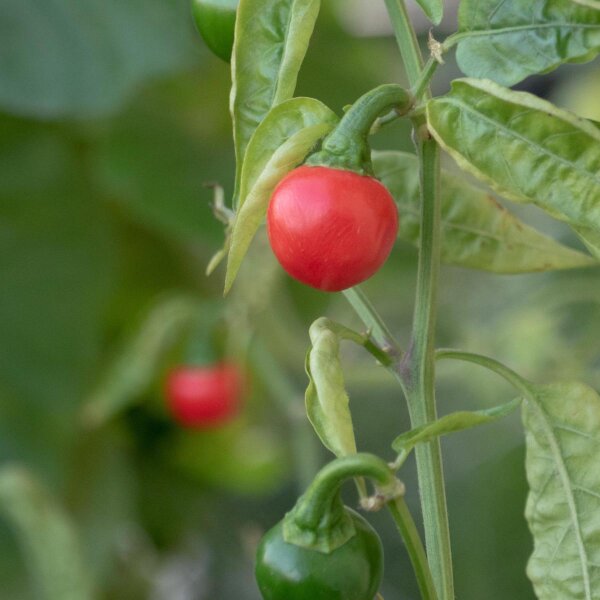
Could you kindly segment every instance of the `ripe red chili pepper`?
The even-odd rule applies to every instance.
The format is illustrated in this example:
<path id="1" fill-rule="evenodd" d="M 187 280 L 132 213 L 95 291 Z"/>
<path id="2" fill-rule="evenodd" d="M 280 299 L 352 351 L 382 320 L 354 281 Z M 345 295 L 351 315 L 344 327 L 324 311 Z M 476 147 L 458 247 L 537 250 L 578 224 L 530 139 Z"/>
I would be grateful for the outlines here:
<path id="1" fill-rule="evenodd" d="M 215 427 L 229 420 L 239 411 L 242 398 L 243 378 L 238 365 L 227 363 L 222 363 L 210 366 L 194 367 L 186 366 L 175 369 L 168 376 L 166 383 L 166 396 L 168 407 L 174 419 L 184 427 L 199 428 Z"/>
<path id="2" fill-rule="evenodd" d="M 277 186 L 272 196 L 267 215 L 268 233 L 272 249 L 284 269 L 293 277 L 308 285 L 324 291 L 339 291 L 353 286 L 372 276 L 386 260 L 396 239 L 398 227 L 398 215 L 396 206 L 390 193 L 381 183 L 372 177 L 347 170 L 322 166 L 302 166 L 289 173 Z"/>

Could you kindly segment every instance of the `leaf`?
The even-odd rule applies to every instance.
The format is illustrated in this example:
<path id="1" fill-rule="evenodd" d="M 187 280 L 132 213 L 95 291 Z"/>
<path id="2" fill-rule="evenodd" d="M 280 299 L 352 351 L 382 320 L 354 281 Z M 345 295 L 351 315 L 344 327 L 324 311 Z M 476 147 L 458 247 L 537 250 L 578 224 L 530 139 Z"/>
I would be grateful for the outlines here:
<path id="1" fill-rule="evenodd" d="M 574 224 L 600 230 L 600 131 L 588 122 L 528 93 L 514 92 L 487 80 L 464 79 L 455 81 L 449 94 L 429 102 L 427 109 L 429 128 L 442 147 L 451 154 L 461 168 L 477 177 L 511 200 L 517 202 L 534 203 L 556 218 Z"/>
<path id="2" fill-rule="evenodd" d="M 191 66 L 197 61 L 186 0 L 129 0 L 125 2 L 118 0 L 56 0 L 40 3 L 35 0 L 4 0 L 2 4 L 3 37 L 0 52 L 0 107 L 10 112 L 43 118 L 94 117 L 105 115 L 118 109 L 140 85 L 149 79 Z"/>
<path id="3" fill-rule="evenodd" d="M 596 263 L 592 258 L 562 245 L 525 224 L 505 209 L 487 193 L 473 186 L 468 182 L 443 170 L 441 187 L 442 197 L 442 260 L 447 263 L 501 273 L 518 273 L 580 267 Z M 373 152 L 373 162 L 376 175 L 391 192 L 399 207 L 400 222 L 399 237 L 416 245 L 419 243 L 420 219 L 419 171 L 417 159 L 414 155 L 400 152 Z"/>
<path id="4" fill-rule="evenodd" d="M 575 227 L 574 230 L 577 234 L 581 240 L 590 252 L 596 259 L 600 260 L 600 232 L 594 230 L 590 228 L 580 227 Z"/>
<path id="5" fill-rule="evenodd" d="M 339 337 L 335 330 L 329 328 L 332 324 L 329 320 L 321 318 L 312 324 L 309 331 L 312 347 L 307 353 L 305 366 L 309 381 L 305 396 L 307 415 L 316 432 L 324 445 L 338 457 L 356 453 L 356 446 L 351 415 L 349 407 L 349 399 L 345 389 L 343 375 L 339 355 Z"/>
<path id="6" fill-rule="evenodd" d="M 532 74 L 550 71 L 567 62 L 590 61 L 600 50 L 600 11 L 578 5 L 568 0 L 485 0 L 461 0 L 459 14 L 459 30 L 454 39 L 458 41 L 457 60 L 460 68 L 467 76 L 489 78 L 503 85 L 511 86 Z"/>
<path id="7" fill-rule="evenodd" d="M 510 402 L 492 408 L 475 411 L 460 411 L 448 414 L 430 423 L 415 428 L 399 436 L 393 441 L 392 446 L 395 451 L 408 453 L 419 443 L 428 442 L 440 436 L 485 424 L 506 416 L 515 410 L 522 402 L 521 397 Z"/>
<path id="8" fill-rule="evenodd" d="M 526 470 L 530 489 L 525 512 L 534 540 L 534 549 L 526 570 L 540 600 L 564 600 L 577 599 L 594 600 L 600 598 L 600 521 L 598 517 L 600 509 L 600 471 L 597 467 L 600 461 L 600 398 L 594 390 L 581 383 L 563 383 L 543 386 L 531 386 L 529 397 L 523 406 L 523 420 L 526 431 Z"/>
<path id="9" fill-rule="evenodd" d="M 320 0 L 241 0 L 238 8 L 232 62 L 232 85 L 230 107 L 232 115 L 237 169 L 236 176 L 236 190 L 239 190 L 242 166 L 247 146 L 254 132 L 271 108 L 293 96 L 300 67 L 306 53 L 308 45 L 320 7 Z"/>
<path id="10" fill-rule="evenodd" d="M 86 425 L 96 427 L 101 425 L 136 400 L 156 376 L 158 362 L 169 347 L 196 319 L 201 308 L 197 302 L 187 297 L 173 297 L 160 303 L 152 309 L 134 335 L 124 345 L 106 371 L 100 382 L 90 395 L 83 409 L 83 419 Z"/>
<path id="11" fill-rule="evenodd" d="M 23 469 L 13 466 L 4 466 L 0 471 L 0 516 L 7 518 L 18 537 L 41 598 L 45 600 L 90 600 L 92 596 L 92 584 L 82 556 L 74 527 L 69 518 L 41 486 Z"/>
<path id="12" fill-rule="evenodd" d="M 600 10 L 600 1 L 598 0 L 571 0 L 574 2 L 581 5 L 596 9 L 596 10 Z"/>
<path id="13" fill-rule="evenodd" d="M 302 162 L 313 146 L 334 127 L 331 123 L 326 122 L 308 126 L 295 132 L 290 131 L 290 137 L 273 152 L 245 199 L 236 216 L 233 226 L 225 282 L 225 294 L 229 291 L 234 281 L 242 261 L 255 234 L 263 220 L 266 213 L 272 192 L 282 178 Z M 264 122 L 266 128 L 271 127 L 266 118 Z"/>
<path id="14" fill-rule="evenodd" d="M 257 128 L 249 141 L 241 174 L 239 201 L 240 207 L 245 201 L 247 196 L 252 189 L 274 153 L 282 145 L 293 135 L 304 128 L 314 125 L 329 124 L 333 128 L 339 120 L 336 114 L 324 104 L 316 99 L 300 97 L 290 99 L 272 108 Z"/>
<path id="15" fill-rule="evenodd" d="M 430 21 L 435 25 L 439 25 L 443 17 L 444 7 L 443 0 L 416 0 L 421 7 Z"/>

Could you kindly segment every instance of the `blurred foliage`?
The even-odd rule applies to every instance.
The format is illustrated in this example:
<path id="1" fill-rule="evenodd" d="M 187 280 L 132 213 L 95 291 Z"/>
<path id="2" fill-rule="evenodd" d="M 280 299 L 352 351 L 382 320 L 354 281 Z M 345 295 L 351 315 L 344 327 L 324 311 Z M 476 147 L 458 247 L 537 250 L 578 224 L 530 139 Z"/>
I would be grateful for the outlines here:
<path id="1" fill-rule="evenodd" d="M 304 423 L 302 396 L 306 382 L 303 367 L 310 323 L 323 314 L 360 329 L 344 299 L 313 291 L 284 277 L 259 236 L 226 304 L 221 302 L 223 269 L 205 279 L 204 266 L 222 243 L 223 228 L 210 212 L 211 191 L 202 184 L 217 181 L 231 194 L 234 168 L 228 108 L 229 73 L 226 65 L 206 52 L 193 30 L 186 0 L 50 2 L 7 0 L 0 8 L 0 131 L 0 462 L 24 466 L 73 520 L 100 599 L 258 599 L 252 576 L 253 550 L 261 531 L 278 520 L 326 454 Z M 445 266 L 442 273 L 439 343 L 497 356 L 533 380 L 580 379 L 600 388 L 600 285 L 593 271 L 501 277 Z M 163 407 L 162 381 L 165 371 L 185 356 L 185 340 L 162 355 L 154 375 L 123 412 L 96 429 L 85 428 L 80 410 L 156 303 L 174 292 L 222 305 L 220 350 L 247 362 L 251 383 L 242 418 L 223 431 L 181 434 L 170 422 Z M 523 567 L 531 545 L 522 514 L 525 497 L 522 438 L 517 418 L 444 439 L 458 588 L 461 598 L 532 598 Z M 315 96 L 337 111 L 378 82 L 403 80 L 393 38 L 357 39 L 342 30 L 326 1 L 299 80 L 297 95 Z M 391 457 L 390 441 L 409 426 L 394 380 L 358 348 L 343 346 L 342 357 L 359 447 Z M 406 340 L 412 309 L 416 251 L 401 242 L 384 268 L 364 288 L 400 339 Z M 446 365 L 440 368 L 440 413 L 490 407 L 512 398 L 505 384 L 473 367 Z M 2 600 L 29 600 L 35 597 L 15 532 L 0 518 L 0 576 Z M 384 597 L 418 598 L 408 561 L 387 514 L 372 517 L 387 547 Z M 571 66 L 557 71 L 555 92 L 561 102 L 597 120 L 598 69 Z M 411 149 L 406 122 L 383 128 L 374 139 L 375 148 Z M 518 215 L 563 241 L 575 244 L 563 227 L 525 207 Z M 404 474 L 412 509 L 419 510 L 414 470 L 410 461 Z"/>

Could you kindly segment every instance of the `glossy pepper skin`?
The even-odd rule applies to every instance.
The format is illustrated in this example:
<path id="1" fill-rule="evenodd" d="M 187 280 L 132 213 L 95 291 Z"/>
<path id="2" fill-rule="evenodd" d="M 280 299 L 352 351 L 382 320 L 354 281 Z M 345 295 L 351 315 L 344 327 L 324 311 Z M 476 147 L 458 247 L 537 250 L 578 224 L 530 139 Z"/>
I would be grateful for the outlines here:
<path id="1" fill-rule="evenodd" d="M 325 291 L 339 291 L 353 286 L 371 277 L 383 264 L 389 255 L 396 239 L 398 228 L 398 212 L 392 197 L 388 190 L 376 179 L 346 170 L 322 166 L 302 166 L 289 173 L 278 185 L 272 195 L 267 214 L 268 235 L 273 252 L 285 270 L 294 278 L 310 286 Z"/>
<path id="2" fill-rule="evenodd" d="M 192 12 L 196 26 L 204 41 L 214 54 L 226 62 L 230 62 L 233 47 L 236 12 L 239 0 L 192 0 Z"/>
<path id="3" fill-rule="evenodd" d="M 228 421 L 236 415 L 239 411 L 242 399 L 243 381 L 242 373 L 236 364 L 220 363 L 215 365 L 198 367 L 185 366 L 174 370 L 168 375 L 165 388 L 167 404 L 173 419 L 183 426 L 191 428 L 207 428 L 216 427 Z"/>
<path id="4" fill-rule="evenodd" d="M 383 573 L 383 548 L 378 535 L 365 519 L 350 509 L 346 508 L 352 519 L 357 533 L 342 545 L 329 554 L 287 543 L 283 537 L 282 521 L 264 535 L 258 548 L 255 572 L 257 582 L 264 600 L 373 600 L 380 584 Z"/>

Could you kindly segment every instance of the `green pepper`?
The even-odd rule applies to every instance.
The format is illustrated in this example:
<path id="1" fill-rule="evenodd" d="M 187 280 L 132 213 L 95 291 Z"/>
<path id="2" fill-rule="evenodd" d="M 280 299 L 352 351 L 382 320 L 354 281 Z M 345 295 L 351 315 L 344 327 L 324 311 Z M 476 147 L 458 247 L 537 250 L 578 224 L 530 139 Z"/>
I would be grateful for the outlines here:
<path id="1" fill-rule="evenodd" d="M 192 0 L 192 13 L 198 30 L 207 45 L 213 53 L 228 63 L 231 58 L 234 36 L 236 12 L 239 0 Z"/>
<path id="2" fill-rule="evenodd" d="M 364 518 L 350 509 L 345 508 L 347 514 L 352 520 L 356 533 L 341 546 L 328 554 L 285 542 L 283 534 L 283 522 L 279 523 L 264 536 L 259 547 L 257 557 L 256 578 L 264 600 L 373 600 L 381 581 L 383 570 L 383 554 L 382 545 L 378 535 Z"/>
<path id="3" fill-rule="evenodd" d="M 255 576 L 264 600 L 373 600 L 379 587 L 383 573 L 383 548 L 378 535 L 364 518 L 343 504 L 340 494 L 340 486 L 348 477 L 369 476 L 378 482 L 378 496 L 385 497 L 396 492 L 398 483 L 387 464 L 375 456 L 360 453 L 334 460 L 320 471 L 305 493 L 283 520 L 265 534 L 258 547 Z"/>

